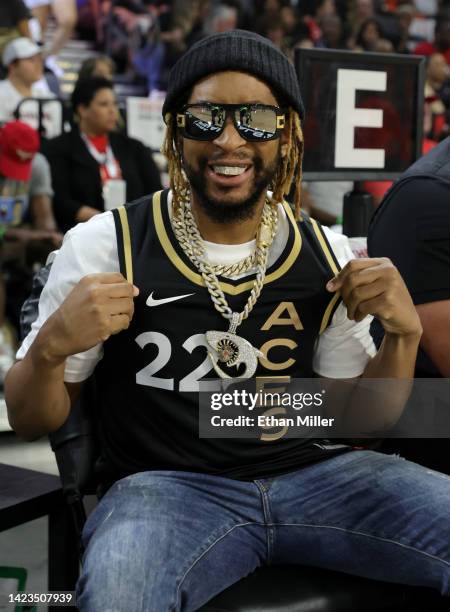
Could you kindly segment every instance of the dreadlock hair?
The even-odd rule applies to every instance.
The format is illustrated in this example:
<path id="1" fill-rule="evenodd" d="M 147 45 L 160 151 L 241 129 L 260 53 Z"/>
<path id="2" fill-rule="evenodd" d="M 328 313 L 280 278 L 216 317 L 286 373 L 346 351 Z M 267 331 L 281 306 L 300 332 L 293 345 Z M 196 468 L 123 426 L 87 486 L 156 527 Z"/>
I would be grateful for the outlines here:
<path id="1" fill-rule="evenodd" d="M 294 184 L 294 195 L 293 193 L 295 215 L 297 219 L 301 219 L 301 186 L 304 145 L 303 135 L 300 118 L 297 112 L 290 108 L 288 112 L 287 123 L 288 128 L 287 155 L 281 158 L 281 162 L 271 186 L 273 192 L 271 200 L 271 204 L 275 206 L 280 202 L 290 193 L 293 182 Z M 161 150 L 167 159 L 168 165 L 168 171 L 173 198 L 174 211 L 177 211 L 181 203 L 189 197 L 190 187 L 182 167 L 181 158 L 177 145 L 177 133 L 174 115 L 168 112 L 165 118 L 166 126 L 166 133 L 164 142 Z"/>
<path id="2" fill-rule="evenodd" d="M 282 161 L 273 181 L 272 188 L 273 191 L 271 203 L 276 206 L 278 202 L 280 202 L 290 193 L 293 182 L 294 184 L 294 190 L 293 195 L 295 216 L 297 220 L 301 218 L 301 196 L 302 166 L 304 147 L 304 141 L 300 118 L 297 112 L 290 108 L 288 112 L 287 124 L 288 126 L 287 155 L 282 157 Z"/>

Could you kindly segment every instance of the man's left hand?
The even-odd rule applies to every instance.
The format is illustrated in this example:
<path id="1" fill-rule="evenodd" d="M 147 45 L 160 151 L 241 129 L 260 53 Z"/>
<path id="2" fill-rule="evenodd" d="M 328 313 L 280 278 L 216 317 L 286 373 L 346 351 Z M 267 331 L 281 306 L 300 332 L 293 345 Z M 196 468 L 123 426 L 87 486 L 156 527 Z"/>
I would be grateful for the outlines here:
<path id="1" fill-rule="evenodd" d="M 346 306 L 348 318 L 358 322 L 368 315 L 377 316 L 387 333 L 401 336 L 414 334 L 419 336 L 422 331 L 421 323 L 410 295 L 398 270 L 388 258 L 361 258 L 352 260 L 342 269 L 336 277 L 327 283 L 327 290 L 332 292 L 339 291 Z"/>

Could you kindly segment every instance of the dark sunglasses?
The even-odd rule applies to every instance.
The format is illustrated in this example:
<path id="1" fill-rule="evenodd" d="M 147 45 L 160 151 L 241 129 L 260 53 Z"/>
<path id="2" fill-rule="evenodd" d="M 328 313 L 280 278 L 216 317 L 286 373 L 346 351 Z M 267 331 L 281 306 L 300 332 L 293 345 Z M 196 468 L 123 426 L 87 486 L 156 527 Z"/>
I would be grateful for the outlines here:
<path id="1" fill-rule="evenodd" d="M 259 142 L 271 140 L 279 137 L 281 132 L 285 125 L 285 110 L 275 106 L 260 104 L 227 104 L 199 103 L 199 104 L 186 104 L 177 115 L 177 125 L 184 137 L 189 139 L 205 141 L 213 140 L 221 134 L 225 127 L 227 117 L 231 116 L 235 127 L 242 138 L 248 141 Z"/>

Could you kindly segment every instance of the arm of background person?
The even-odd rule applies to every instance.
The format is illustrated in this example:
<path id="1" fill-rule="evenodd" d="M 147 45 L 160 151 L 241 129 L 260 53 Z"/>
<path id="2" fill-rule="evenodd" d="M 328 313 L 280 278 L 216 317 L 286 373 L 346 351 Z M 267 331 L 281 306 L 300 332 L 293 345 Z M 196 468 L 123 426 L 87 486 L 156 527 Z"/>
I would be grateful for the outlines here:
<path id="1" fill-rule="evenodd" d="M 423 329 L 423 335 L 421 341 L 421 345 L 441 373 L 443 377 L 450 378 L 450 300 L 443 300 L 441 301 L 432 302 L 417 305 L 416 308 L 420 318 Z"/>
<path id="2" fill-rule="evenodd" d="M 49 163 L 43 155 L 38 153 L 33 160 L 31 177 L 29 189 L 30 203 L 30 210 L 34 229 L 41 230 L 50 231 L 55 233 L 55 246 L 59 247 L 62 241 L 62 235 L 59 231 L 53 212 L 52 202 L 53 192 L 51 182 L 51 173 Z"/>
<path id="3" fill-rule="evenodd" d="M 40 230 L 44 230 L 58 232 L 56 221 L 53 214 L 51 199 L 48 195 L 44 194 L 32 196 L 30 200 L 31 214 L 33 222 L 33 227 Z"/>

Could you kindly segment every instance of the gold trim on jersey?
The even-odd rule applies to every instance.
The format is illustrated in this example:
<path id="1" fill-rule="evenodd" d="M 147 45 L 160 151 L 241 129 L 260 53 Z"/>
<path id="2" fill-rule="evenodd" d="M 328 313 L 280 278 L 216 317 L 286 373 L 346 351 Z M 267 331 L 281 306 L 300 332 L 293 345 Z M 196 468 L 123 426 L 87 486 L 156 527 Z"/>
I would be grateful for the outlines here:
<path id="1" fill-rule="evenodd" d="M 130 232 L 127 214 L 126 210 L 124 206 L 118 207 L 118 211 L 121 223 L 122 233 L 123 237 L 124 255 L 125 270 L 126 278 L 129 283 L 133 284 L 133 275 L 132 254 Z"/>
<path id="2" fill-rule="evenodd" d="M 330 318 L 337 301 L 341 297 L 339 292 L 336 292 L 331 299 L 324 313 L 321 324 L 319 332 L 320 335 L 325 330 L 328 325 Z"/>
<path id="3" fill-rule="evenodd" d="M 317 222 L 312 218 L 310 218 L 311 223 L 314 231 L 325 255 L 330 266 L 336 276 L 339 272 L 339 271 L 335 261 L 325 240 L 321 230 L 319 227 Z"/>
<path id="4" fill-rule="evenodd" d="M 336 276 L 340 272 L 333 257 L 330 251 L 330 249 L 316 220 L 310 218 L 311 224 L 331 269 Z M 320 335 L 327 328 L 332 314 L 337 302 L 341 297 L 340 292 L 336 292 L 332 297 L 324 313 L 319 332 Z"/>
<path id="5" fill-rule="evenodd" d="M 162 214 L 161 197 L 162 190 L 154 194 L 152 204 L 155 227 L 160 243 L 171 262 L 189 281 L 201 286 L 205 286 L 202 276 L 195 272 L 185 264 L 178 254 L 173 246 L 167 233 Z M 289 205 L 283 201 L 283 205 L 294 231 L 294 241 L 290 252 L 288 256 L 278 268 L 271 273 L 267 275 L 264 281 L 264 285 L 272 282 L 278 279 L 286 273 L 294 263 L 300 252 L 302 243 L 301 235 Z M 251 290 L 254 284 L 254 280 L 250 280 L 234 285 L 224 282 L 220 282 L 220 286 L 224 292 L 230 295 L 237 295 L 245 291 Z"/>

